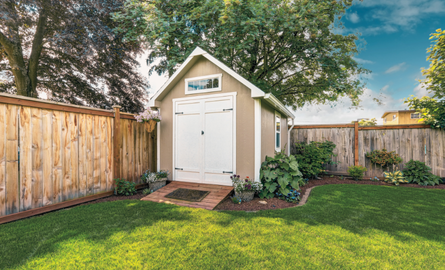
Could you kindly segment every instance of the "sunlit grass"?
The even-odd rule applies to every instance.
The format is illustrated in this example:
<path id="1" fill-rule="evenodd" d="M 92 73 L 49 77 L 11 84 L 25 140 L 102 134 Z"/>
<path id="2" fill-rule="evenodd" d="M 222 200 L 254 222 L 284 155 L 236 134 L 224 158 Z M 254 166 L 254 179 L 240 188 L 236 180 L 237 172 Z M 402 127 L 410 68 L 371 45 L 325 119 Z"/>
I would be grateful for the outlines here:
<path id="1" fill-rule="evenodd" d="M 142 201 L 119 201 L 85 205 L 3 225 L 0 225 L 0 268 L 55 269 L 132 269 L 267 269 L 356 268 L 439 269 L 445 266 L 445 191 L 397 187 L 354 185 L 331 185 L 314 188 L 306 206 L 272 211 L 262 211 L 255 213 L 210 211 Z"/>

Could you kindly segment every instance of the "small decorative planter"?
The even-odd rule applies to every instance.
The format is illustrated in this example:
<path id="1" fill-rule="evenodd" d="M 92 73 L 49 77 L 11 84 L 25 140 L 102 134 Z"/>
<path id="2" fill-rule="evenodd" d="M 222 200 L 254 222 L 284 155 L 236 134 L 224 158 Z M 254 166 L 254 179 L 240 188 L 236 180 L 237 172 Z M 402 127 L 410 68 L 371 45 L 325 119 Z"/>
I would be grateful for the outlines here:
<path id="1" fill-rule="evenodd" d="M 235 196 L 239 198 L 244 202 L 247 202 L 253 200 L 255 193 L 255 191 L 248 191 L 236 192 L 235 190 Z"/>
<path id="2" fill-rule="evenodd" d="M 161 179 L 160 179 L 154 182 L 150 182 L 149 185 L 149 189 L 153 191 L 153 192 L 165 186 L 166 184 L 167 178 L 163 178 Z"/>
<path id="3" fill-rule="evenodd" d="M 156 125 L 157 121 L 156 121 L 152 119 L 149 120 L 144 122 L 144 126 L 147 132 L 150 133 L 153 131 Z"/>

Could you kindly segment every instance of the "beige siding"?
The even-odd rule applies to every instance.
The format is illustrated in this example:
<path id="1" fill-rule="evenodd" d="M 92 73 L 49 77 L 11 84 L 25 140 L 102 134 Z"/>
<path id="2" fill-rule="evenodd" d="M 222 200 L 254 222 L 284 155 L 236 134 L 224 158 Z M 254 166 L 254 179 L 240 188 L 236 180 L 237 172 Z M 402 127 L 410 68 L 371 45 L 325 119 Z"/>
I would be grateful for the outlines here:
<path id="1" fill-rule="evenodd" d="M 172 163 L 173 155 L 172 143 L 173 141 L 173 104 L 172 99 L 196 96 L 201 96 L 222 93 L 237 92 L 236 103 L 236 172 L 242 176 L 254 177 L 254 101 L 251 97 L 251 91 L 246 87 L 221 69 L 206 59 L 201 57 L 166 95 L 162 100 L 160 106 L 162 118 L 160 132 L 160 145 L 161 149 L 160 158 L 160 169 L 173 171 Z M 222 91 L 189 95 L 185 95 L 185 79 L 189 78 L 222 73 Z"/>
<path id="2" fill-rule="evenodd" d="M 269 105 L 266 101 L 262 100 L 261 105 L 261 146 L 262 150 L 261 157 L 261 161 L 264 161 L 267 156 L 271 157 L 274 156 L 275 148 L 275 128 L 274 130 L 275 121 L 274 108 Z"/>

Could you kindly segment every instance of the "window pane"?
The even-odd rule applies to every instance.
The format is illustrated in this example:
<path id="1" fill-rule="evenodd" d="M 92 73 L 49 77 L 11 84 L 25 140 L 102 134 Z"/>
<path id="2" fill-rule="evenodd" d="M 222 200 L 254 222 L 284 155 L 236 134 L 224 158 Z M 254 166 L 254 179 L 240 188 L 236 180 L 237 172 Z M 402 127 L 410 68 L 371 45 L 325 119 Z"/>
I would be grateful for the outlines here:
<path id="1" fill-rule="evenodd" d="M 214 80 L 213 78 L 213 88 L 218 88 L 219 86 L 219 80 L 215 78 Z"/>
<path id="2" fill-rule="evenodd" d="M 276 133 L 276 148 L 280 148 L 280 133 Z"/>
<path id="3" fill-rule="evenodd" d="M 276 116 L 276 131 L 279 132 L 280 132 L 280 123 L 281 121 L 280 117 Z"/>
<path id="4" fill-rule="evenodd" d="M 208 79 L 206 85 L 205 84 L 205 89 L 211 89 L 212 87 L 212 79 Z"/>

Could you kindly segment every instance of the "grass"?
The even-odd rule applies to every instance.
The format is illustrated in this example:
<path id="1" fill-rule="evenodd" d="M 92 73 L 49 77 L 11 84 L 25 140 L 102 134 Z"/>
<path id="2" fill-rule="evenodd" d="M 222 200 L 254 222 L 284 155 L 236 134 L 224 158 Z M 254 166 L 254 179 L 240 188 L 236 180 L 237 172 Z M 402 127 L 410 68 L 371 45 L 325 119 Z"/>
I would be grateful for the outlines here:
<path id="1" fill-rule="evenodd" d="M 0 269 L 83 269 L 87 268 L 110 269 L 283 269 L 343 268 L 390 269 L 445 269 L 445 190 L 439 190 L 398 187 L 356 185 L 328 185 L 314 188 L 307 204 L 301 207 L 253 213 L 237 212 L 218 212 L 131 200 L 110 202 L 81 206 L 7 224 L 0 226 Z"/>

